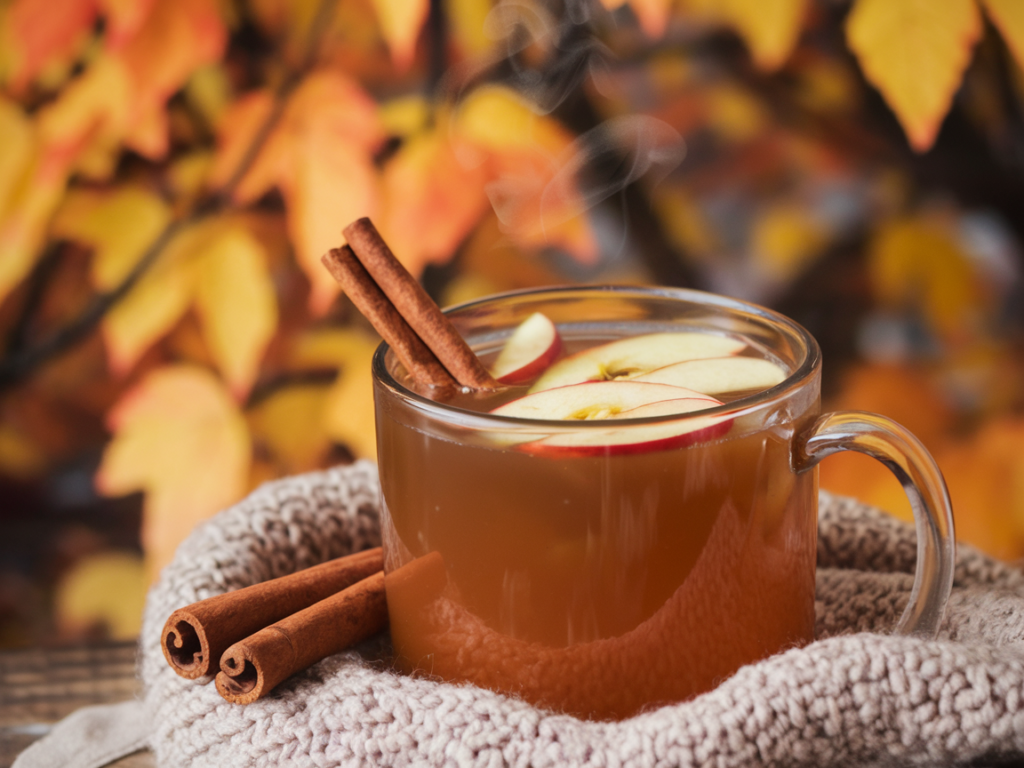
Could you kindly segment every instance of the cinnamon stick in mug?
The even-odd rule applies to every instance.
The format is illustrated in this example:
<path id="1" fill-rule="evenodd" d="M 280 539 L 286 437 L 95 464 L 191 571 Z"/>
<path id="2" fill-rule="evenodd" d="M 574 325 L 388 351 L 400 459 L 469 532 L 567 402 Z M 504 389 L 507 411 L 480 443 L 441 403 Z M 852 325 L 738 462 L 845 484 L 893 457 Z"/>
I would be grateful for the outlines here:
<path id="1" fill-rule="evenodd" d="M 216 666 L 225 650 L 238 641 L 333 594 L 337 593 L 383 569 L 382 549 L 376 548 L 326 562 L 289 575 L 209 598 L 174 611 L 164 625 L 161 645 L 165 658 L 178 675 L 192 680 L 217 671 Z"/>
<path id="2" fill-rule="evenodd" d="M 394 255 L 369 218 L 363 217 L 345 227 L 343 233 L 355 256 L 419 338 L 426 344 L 448 371 L 461 385 L 478 390 L 495 389 L 499 386 L 446 316 L 415 279 Z"/>
<path id="3" fill-rule="evenodd" d="M 215 682 L 218 691 L 224 699 L 233 703 L 248 704 L 262 697 L 291 675 L 380 631 L 387 625 L 387 607 L 384 588 L 384 572 L 380 571 L 365 579 L 236 643 L 226 650 L 220 661 L 221 671 L 217 674 Z"/>

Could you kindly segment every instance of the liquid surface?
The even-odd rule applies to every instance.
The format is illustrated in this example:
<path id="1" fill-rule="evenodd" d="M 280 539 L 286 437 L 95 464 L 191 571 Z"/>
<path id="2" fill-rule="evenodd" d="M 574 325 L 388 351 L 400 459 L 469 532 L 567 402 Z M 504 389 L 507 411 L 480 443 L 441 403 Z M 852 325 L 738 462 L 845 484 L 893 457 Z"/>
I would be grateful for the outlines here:
<path id="1" fill-rule="evenodd" d="M 558 457 L 532 455 L 516 446 L 472 436 L 462 441 L 433 428 L 399 402 L 378 407 L 378 437 L 383 495 L 388 600 L 393 643 L 403 668 L 519 695 L 537 705 L 594 719 L 623 718 L 656 704 L 683 700 L 714 686 L 744 664 L 812 639 L 814 622 L 815 482 L 813 473 L 796 476 L 789 467 L 791 437 L 802 413 L 758 429 L 733 429 L 718 440 L 678 448 L 617 455 Z"/>

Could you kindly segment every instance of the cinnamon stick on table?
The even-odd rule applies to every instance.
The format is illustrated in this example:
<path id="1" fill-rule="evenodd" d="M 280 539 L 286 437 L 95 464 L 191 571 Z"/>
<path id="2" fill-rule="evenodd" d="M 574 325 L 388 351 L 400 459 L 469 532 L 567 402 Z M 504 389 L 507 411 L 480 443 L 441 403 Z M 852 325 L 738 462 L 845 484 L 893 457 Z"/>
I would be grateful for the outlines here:
<path id="1" fill-rule="evenodd" d="M 244 704 L 257 700 L 293 674 L 382 630 L 387 624 L 387 608 L 384 589 L 384 572 L 380 571 L 344 590 L 278 622 L 233 645 L 223 654 L 215 681 L 218 692 L 229 702 Z"/>
<path id="2" fill-rule="evenodd" d="M 381 326 L 374 318 L 374 305 L 364 302 L 361 290 L 349 291 L 345 286 L 345 281 L 354 281 L 364 287 L 368 278 L 387 299 L 405 323 L 460 385 L 479 390 L 495 389 L 500 387 L 442 311 L 394 255 L 369 219 L 364 217 L 345 227 L 343 233 L 353 254 L 368 274 L 354 273 L 350 265 L 345 263 L 348 252 L 343 249 L 335 249 L 323 257 L 322 262 L 342 284 L 352 301 L 371 321 L 385 339 L 394 332 L 397 325 L 391 316 L 380 315 Z M 417 375 L 396 348 L 396 352 L 413 377 L 422 383 L 433 384 L 429 379 Z M 367 292 L 377 298 L 377 292 L 367 288 Z"/>
<path id="3" fill-rule="evenodd" d="M 164 626 L 162 647 L 166 660 L 179 675 L 188 679 L 194 679 L 216 671 L 222 655 L 231 645 L 274 623 L 349 587 L 382 570 L 383 560 L 381 547 L 326 562 L 286 576 L 206 599 L 177 610 L 168 619 Z"/>

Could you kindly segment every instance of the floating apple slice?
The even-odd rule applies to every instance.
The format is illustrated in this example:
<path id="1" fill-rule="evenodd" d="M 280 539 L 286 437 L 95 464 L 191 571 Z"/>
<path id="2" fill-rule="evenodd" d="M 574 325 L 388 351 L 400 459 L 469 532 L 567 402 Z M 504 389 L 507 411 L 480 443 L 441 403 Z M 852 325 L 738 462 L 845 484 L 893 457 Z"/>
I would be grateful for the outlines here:
<path id="1" fill-rule="evenodd" d="M 499 354 L 491 371 L 492 375 L 498 382 L 506 384 L 520 384 L 528 381 L 543 372 L 560 354 L 563 346 L 561 338 L 553 322 L 542 313 L 534 313 L 521 323 L 514 331 Z"/>
<path id="2" fill-rule="evenodd" d="M 778 365 L 762 358 L 732 356 L 690 360 L 665 366 L 635 377 L 632 381 L 659 383 L 683 387 L 709 395 L 748 390 L 760 390 L 767 389 L 783 381 L 787 373 Z"/>
<path id="3" fill-rule="evenodd" d="M 531 388 L 531 393 L 591 381 L 628 380 L 665 366 L 693 359 L 723 357 L 736 354 L 746 346 L 745 342 L 725 336 L 693 332 L 670 332 L 635 336 L 592 347 L 565 358 L 551 365 Z"/>
<path id="4" fill-rule="evenodd" d="M 493 410 L 491 414 L 521 418 L 561 421 L 566 420 L 594 420 L 611 418 L 622 412 L 655 402 L 666 401 L 696 400 L 704 404 L 700 407 L 708 408 L 721 403 L 711 397 L 670 385 L 623 380 L 619 381 L 589 381 L 525 395 Z M 681 412 L 688 412 L 694 408 L 685 407 Z"/>
<path id="5" fill-rule="evenodd" d="M 523 418 L 554 420 L 606 420 L 613 422 L 620 419 L 685 414 L 721 405 L 717 399 L 675 386 L 625 380 L 586 382 L 527 395 L 494 410 L 493 414 Z M 587 428 L 568 434 L 558 434 L 520 445 L 520 449 L 536 455 L 565 456 L 608 455 L 659 450 L 712 439 L 728 431 L 730 423 L 729 416 L 689 418 L 646 425 L 596 430 Z"/>
<path id="6" fill-rule="evenodd" d="M 730 430 L 732 419 L 726 415 L 701 417 L 693 416 L 683 419 L 621 429 L 580 432 L 556 435 L 520 446 L 522 450 L 539 456 L 564 457 L 629 454 L 678 448 L 719 438 Z M 680 415 L 706 409 L 720 403 L 716 401 L 697 398 L 683 398 L 639 406 L 610 417 L 609 421 L 659 416 Z"/>

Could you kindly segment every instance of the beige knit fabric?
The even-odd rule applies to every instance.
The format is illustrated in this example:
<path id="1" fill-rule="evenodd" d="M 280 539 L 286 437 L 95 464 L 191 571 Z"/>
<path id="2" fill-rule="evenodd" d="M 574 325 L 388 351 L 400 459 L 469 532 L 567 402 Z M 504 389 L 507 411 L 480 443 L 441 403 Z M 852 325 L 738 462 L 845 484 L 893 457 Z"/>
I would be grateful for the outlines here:
<path id="1" fill-rule="evenodd" d="M 142 637 L 141 670 L 155 753 L 159 766 L 536 766 L 700 766 L 944 765 L 1024 760 L 1024 573 L 961 546 L 954 590 L 938 641 L 886 635 L 906 605 L 916 551 L 914 529 L 850 500 L 821 493 L 817 594 L 817 641 L 744 668 L 708 694 L 615 723 L 588 722 L 549 712 L 485 690 L 405 677 L 390 670 L 386 636 L 357 650 L 331 657 L 284 683 L 268 698 L 244 707 L 225 703 L 207 681 L 183 681 L 168 668 L 159 649 L 160 628 L 174 608 L 379 543 L 377 476 L 373 465 L 365 463 L 270 483 L 197 529 L 182 546 L 148 597 Z"/>

